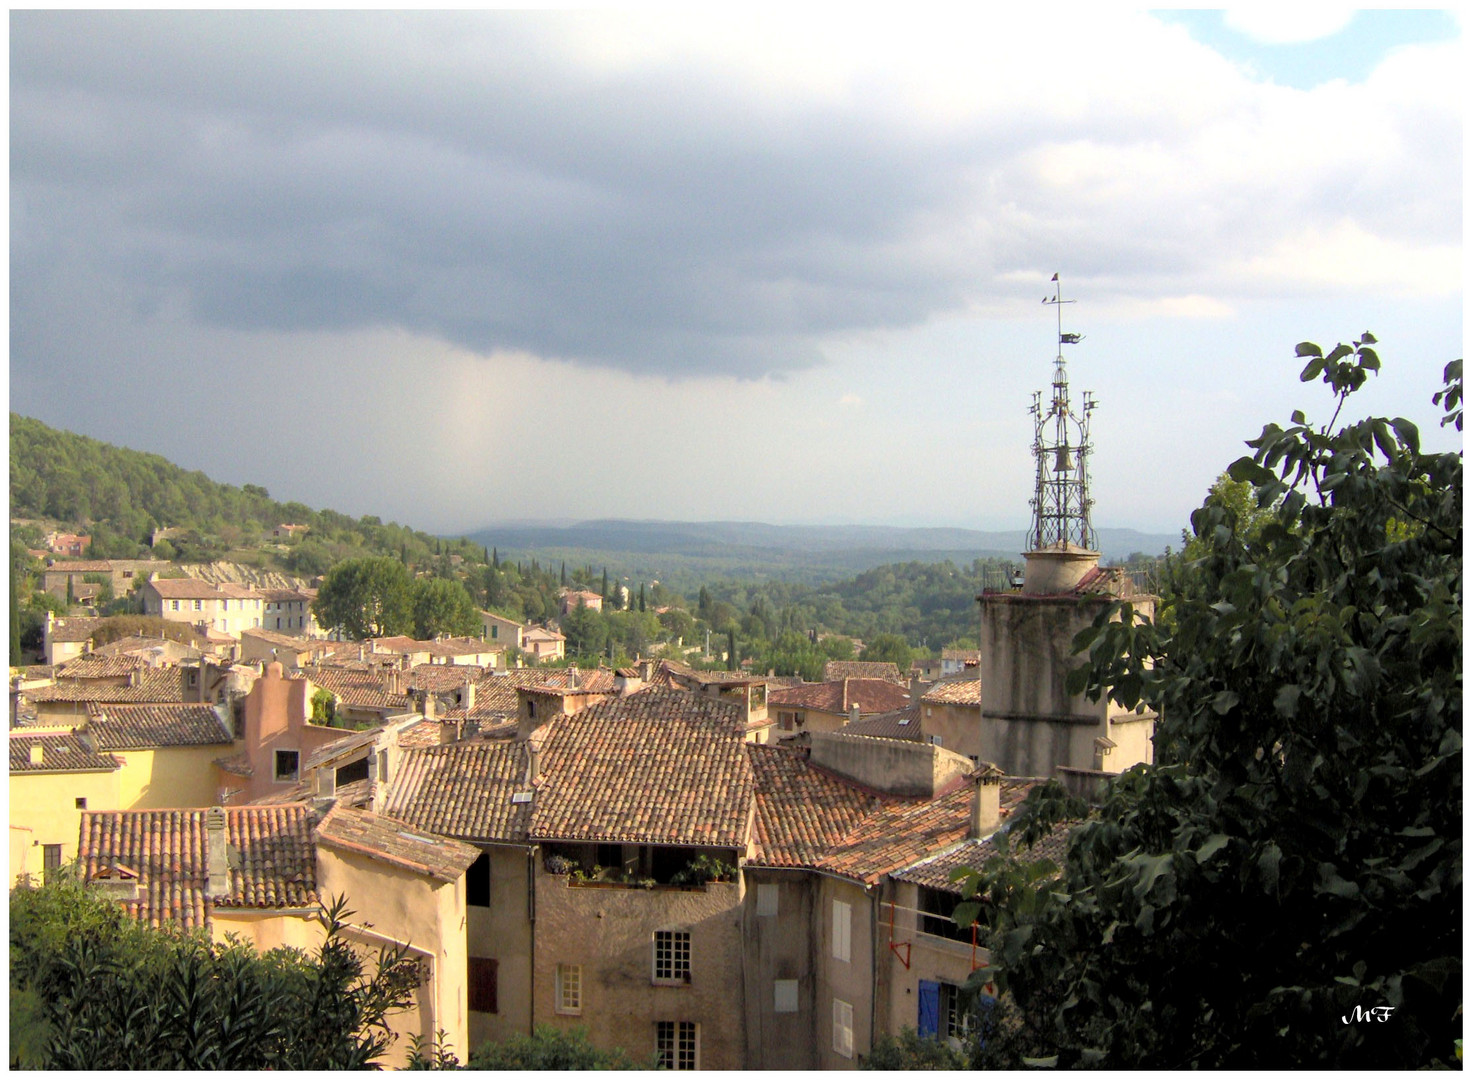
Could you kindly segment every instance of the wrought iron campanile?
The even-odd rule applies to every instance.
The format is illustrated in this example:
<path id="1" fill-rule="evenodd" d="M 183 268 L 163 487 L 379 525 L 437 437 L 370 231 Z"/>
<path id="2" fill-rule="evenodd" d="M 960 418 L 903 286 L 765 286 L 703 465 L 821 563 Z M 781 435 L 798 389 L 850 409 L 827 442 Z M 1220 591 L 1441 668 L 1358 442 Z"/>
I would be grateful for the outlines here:
<path id="1" fill-rule="evenodd" d="M 1081 411 L 1076 414 L 1071 408 L 1063 345 L 1080 343 L 1082 335 L 1061 331 L 1061 306 L 1075 302 L 1062 299 L 1058 275 L 1054 274 L 1055 294 L 1042 302 L 1055 306 L 1058 313 L 1058 353 L 1054 365 L 1050 399 L 1045 404 L 1042 391 L 1034 392 L 1031 413 L 1036 424 L 1033 448 L 1036 470 L 1035 494 L 1031 500 L 1032 514 L 1031 543 L 1034 551 L 1072 547 L 1096 551 L 1097 539 L 1091 524 L 1090 512 L 1093 501 L 1089 494 L 1087 462 L 1090 451 L 1090 416 L 1096 404 L 1090 392 L 1083 392 Z"/>

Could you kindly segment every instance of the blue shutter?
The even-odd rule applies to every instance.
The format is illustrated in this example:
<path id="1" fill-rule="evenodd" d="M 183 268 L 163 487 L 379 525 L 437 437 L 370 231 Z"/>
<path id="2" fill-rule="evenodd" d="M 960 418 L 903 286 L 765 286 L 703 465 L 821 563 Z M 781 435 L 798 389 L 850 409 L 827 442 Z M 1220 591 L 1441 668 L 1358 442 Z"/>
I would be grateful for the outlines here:
<path id="1" fill-rule="evenodd" d="M 918 990 L 918 1034 L 922 1037 L 934 1037 L 939 1035 L 939 996 L 940 984 L 936 982 L 920 980 Z"/>

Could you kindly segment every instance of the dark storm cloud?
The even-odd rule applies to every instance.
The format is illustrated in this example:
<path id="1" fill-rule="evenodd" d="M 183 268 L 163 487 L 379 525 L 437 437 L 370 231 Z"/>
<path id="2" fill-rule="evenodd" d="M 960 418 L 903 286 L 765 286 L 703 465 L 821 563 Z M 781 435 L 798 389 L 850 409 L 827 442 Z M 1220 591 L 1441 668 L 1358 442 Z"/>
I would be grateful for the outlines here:
<path id="1" fill-rule="evenodd" d="M 40 266 L 81 258 L 148 297 L 181 296 L 197 318 L 242 329 L 335 329 L 385 323 L 440 335 L 472 349 L 523 348 L 538 355 L 672 374 L 714 371 L 754 376 L 815 363 L 812 336 L 831 330 L 910 323 L 957 300 L 947 266 L 927 266 L 898 252 L 918 215 L 942 211 L 941 187 L 926 181 L 902 132 L 881 137 L 845 112 L 753 107 L 688 71 L 682 79 L 589 75 L 560 60 L 539 38 L 547 25 L 512 16 L 483 19 L 256 15 L 21 14 L 13 22 L 12 146 L 16 281 L 40 280 Z M 474 49 L 454 38 L 468 28 Z"/>
<path id="2" fill-rule="evenodd" d="M 982 300 L 1027 295 L 1057 267 L 1136 299 L 1240 288 L 1255 258 L 1287 263 L 1283 241 L 1298 229 L 1331 230 L 1348 216 L 1394 238 L 1454 245 L 1461 204 L 1450 107 L 1429 116 L 1424 95 L 1376 97 L 1374 114 L 1324 133 L 1323 111 L 1350 107 L 1252 87 L 1237 73 L 1152 23 L 1064 28 L 949 54 L 935 93 L 925 40 L 854 61 L 825 85 L 827 29 L 807 27 L 812 54 L 782 54 L 784 28 L 725 53 L 670 37 L 630 63 L 601 54 L 587 15 L 568 13 L 447 14 L 18 12 L 11 17 L 12 343 L 36 341 L 43 293 L 87 277 L 125 295 L 132 311 L 181 310 L 213 327 L 247 330 L 338 330 L 395 326 L 487 353 L 498 348 L 675 377 L 719 372 L 755 377 L 815 365 L 825 334 L 915 325 Z M 1416 151 L 1365 157 L 1344 135 L 1357 130 Z M 17 364 L 38 362 L 38 354 L 16 348 Z M 1282 287 L 1271 275 L 1246 290 Z"/>

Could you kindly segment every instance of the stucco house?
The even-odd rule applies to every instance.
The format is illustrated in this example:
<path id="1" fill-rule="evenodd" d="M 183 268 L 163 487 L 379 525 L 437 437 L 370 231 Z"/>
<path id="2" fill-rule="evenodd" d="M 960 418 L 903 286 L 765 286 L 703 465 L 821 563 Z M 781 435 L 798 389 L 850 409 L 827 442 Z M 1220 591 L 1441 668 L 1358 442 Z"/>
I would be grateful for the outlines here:
<path id="1" fill-rule="evenodd" d="M 769 709 L 774 712 L 781 735 L 802 731 L 833 731 L 864 717 L 906 707 L 909 703 L 909 690 L 886 678 L 842 677 L 836 680 L 773 690 L 769 696 Z"/>

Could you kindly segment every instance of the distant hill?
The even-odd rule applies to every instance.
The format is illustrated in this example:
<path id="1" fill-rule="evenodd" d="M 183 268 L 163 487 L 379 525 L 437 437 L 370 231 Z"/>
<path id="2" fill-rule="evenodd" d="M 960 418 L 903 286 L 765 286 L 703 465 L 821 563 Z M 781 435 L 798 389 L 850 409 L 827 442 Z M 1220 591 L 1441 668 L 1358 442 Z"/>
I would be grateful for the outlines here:
<path id="1" fill-rule="evenodd" d="M 472 542 L 499 550 L 503 558 L 537 557 L 544 566 L 563 559 L 571 566 L 608 566 L 611 572 L 640 579 L 657 578 L 680 590 L 697 581 L 720 577 L 813 584 L 851 576 L 871 568 L 892 563 L 951 561 L 964 567 L 977 558 L 1019 560 L 1026 531 L 983 531 L 954 528 L 908 528 L 884 526 L 783 526 L 752 522 L 679 522 L 595 520 L 566 524 L 514 523 L 482 529 L 469 535 Z M 1150 534 L 1128 529 L 1100 529 L 1100 542 L 1104 559 L 1123 559 L 1139 551 L 1152 556 L 1180 543 L 1178 535 Z"/>

